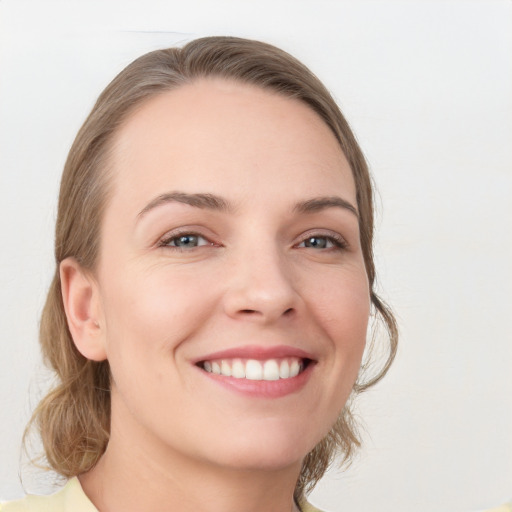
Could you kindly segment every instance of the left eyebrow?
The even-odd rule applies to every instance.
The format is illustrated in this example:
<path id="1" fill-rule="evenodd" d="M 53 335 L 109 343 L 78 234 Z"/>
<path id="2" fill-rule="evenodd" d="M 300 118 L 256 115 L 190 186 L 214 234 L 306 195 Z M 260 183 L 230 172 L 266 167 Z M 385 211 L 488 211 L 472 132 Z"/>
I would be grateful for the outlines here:
<path id="1" fill-rule="evenodd" d="M 323 197 L 317 197 L 296 204 L 293 210 L 302 213 L 313 213 L 330 208 L 341 208 L 349 211 L 359 219 L 359 215 L 357 209 L 348 201 L 338 196 L 327 196 Z"/>

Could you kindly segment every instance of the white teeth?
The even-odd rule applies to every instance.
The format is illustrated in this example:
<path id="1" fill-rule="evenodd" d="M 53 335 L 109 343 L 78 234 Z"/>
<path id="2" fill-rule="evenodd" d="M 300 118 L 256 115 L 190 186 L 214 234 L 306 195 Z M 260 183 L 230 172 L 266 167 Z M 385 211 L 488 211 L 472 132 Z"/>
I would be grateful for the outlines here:
<path id="1" fill-rule="evenodd" d="M 279 378 L 279 367 L 276 361 L 274 360 L 269 360 L 264 363 L 263 370 L 263 379 L 269 381 L 274 380 L 278 380 Z"/>
<path id="2" fill-rule="evenodd" d="M 212 362 L 212 373 L 217 374 L 221 374 L 221 368 L 218 362 L 213 361 L 215 362 Z"/>
<path id="3" fill-rule="evenodd" d="M 290 366 L 287 360 L 282 360 L 279 367 L 279 377 L 283 379 L 289 378 L 290 376 Z"/>
<path id="4" fill-rule="evenodd" d="M 290 378 L 298 375 L 300 371 L 300 365 L 298 361 L 294 360 L 290 366 Z"/>
<path id="5" fill-rule="evenodd" d="M 262 365 L 259 361 L 255 360 L 247 360 L 245 372 L 246 374 L 246 379 L 251 380 L 263 380 L 263 369 Z"/>
<path id="6" fill-rule="evenodd" d="M 241 360 L 235 360 L 232 365 L 232 376 L 236 378 L 245 378 L 245 367 Z"/>
<path id="7" fill-rule="evenodd" d="M 301 359 L 297 358 L 285 358 L 280 360 L 272 359 L 262 361 L 251 359 L 245 361 L 240 359 L 213 361 L 203 361 L 203 369 L 207 372 L 234 378 L 261 381 L 261 380 L 272 381 L 296 377 L 303 369 L 303 363 Z"/>
<path id="8" fill-rule="evenodd" d="M 231 368 L 228 362 L 224 360 L 222 360 L 221 365 L 221 374 L 227 376 L 231 376 L 232 372 Z"/>

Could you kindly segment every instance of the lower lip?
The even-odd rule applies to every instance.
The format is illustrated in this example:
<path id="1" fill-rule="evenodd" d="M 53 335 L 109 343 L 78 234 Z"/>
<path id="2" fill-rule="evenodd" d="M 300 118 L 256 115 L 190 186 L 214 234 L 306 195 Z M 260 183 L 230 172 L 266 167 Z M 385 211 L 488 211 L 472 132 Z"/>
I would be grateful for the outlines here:
<path id="1" fill-rule="evenodd" d="M 208 372 L 198 368 L 205 376 L 220 385 L 242 395 L 260 398 L 279 398 L 296 393 L 302 389 L 310 378 L 315 363 L 310 362 L 305 369 L 305 370 L 295 377 L 271 381 L 229 377 Z"/>

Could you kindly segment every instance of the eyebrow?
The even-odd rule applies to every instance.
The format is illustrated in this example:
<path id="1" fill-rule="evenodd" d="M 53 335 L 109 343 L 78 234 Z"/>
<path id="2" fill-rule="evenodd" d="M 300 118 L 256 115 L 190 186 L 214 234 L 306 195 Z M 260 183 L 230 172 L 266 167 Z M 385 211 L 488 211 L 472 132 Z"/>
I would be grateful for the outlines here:
<path id="1" fill-rule="evenodd" d="M 224 212 L 232 211 L 233 209 L 229 202 L 223 198 L 214 194 L 204 193 L 186 193 L 176 191 L 160 195 L 148 203 L 138 214 L 138 218 L 142 217 L 150 211 L 164 204 L 176 202 L 190 205 L 197 208 L 213 210 Z M 330 208 L 341 208 L 350 211 L 359 219 L 358 211 L 350 202 L 338 196 L 327 196 L 323 197 L 318 197 L 297 203 L 292 210 L 301 213 L 315 213 Z"/>
<path id="2" fill-rule="evenodd" d="M 149 203 L 139 212 L 138 217 L 142 217 L 155 208 L 164 204 L 175 202 L 186 204 L 197 208 L 222 211 L 227 211 L 231 210 L 229 203 L 224 199 L 216 195 L 205 193 L 194 193 L 192 194 L 180 192 L 170 192 L 158 196 Z"/>
<path id="3" fill-rule="evenodd" d="M 355 215 L 359 220 L 359 215 L 356 207 L 346 200 L 338 196 L 328 196 L 324 197 L 318 197 L 296 204 L 293 210 L 303 213 L 313 213 L 327 209 L 332 207 L 346 209 Z"/>

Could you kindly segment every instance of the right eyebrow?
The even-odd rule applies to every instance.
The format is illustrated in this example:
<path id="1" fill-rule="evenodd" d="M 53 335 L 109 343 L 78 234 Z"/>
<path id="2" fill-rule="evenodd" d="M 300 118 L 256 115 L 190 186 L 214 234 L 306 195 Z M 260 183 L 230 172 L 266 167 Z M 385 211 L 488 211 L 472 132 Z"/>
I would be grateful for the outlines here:
<path id="1" fill-rule="evenodd" d="M 152 200 L 138 213 L 137 217 L 140 218 L 155 208 L 164 204 L 175 202 L 187 204 L 197 208 L 215 210 L 226 212 L 232 210 L 231 205 L 222 197 L 206 193 L 193 193 L 193 194 L 176 191 L 160 195 Z"/>

